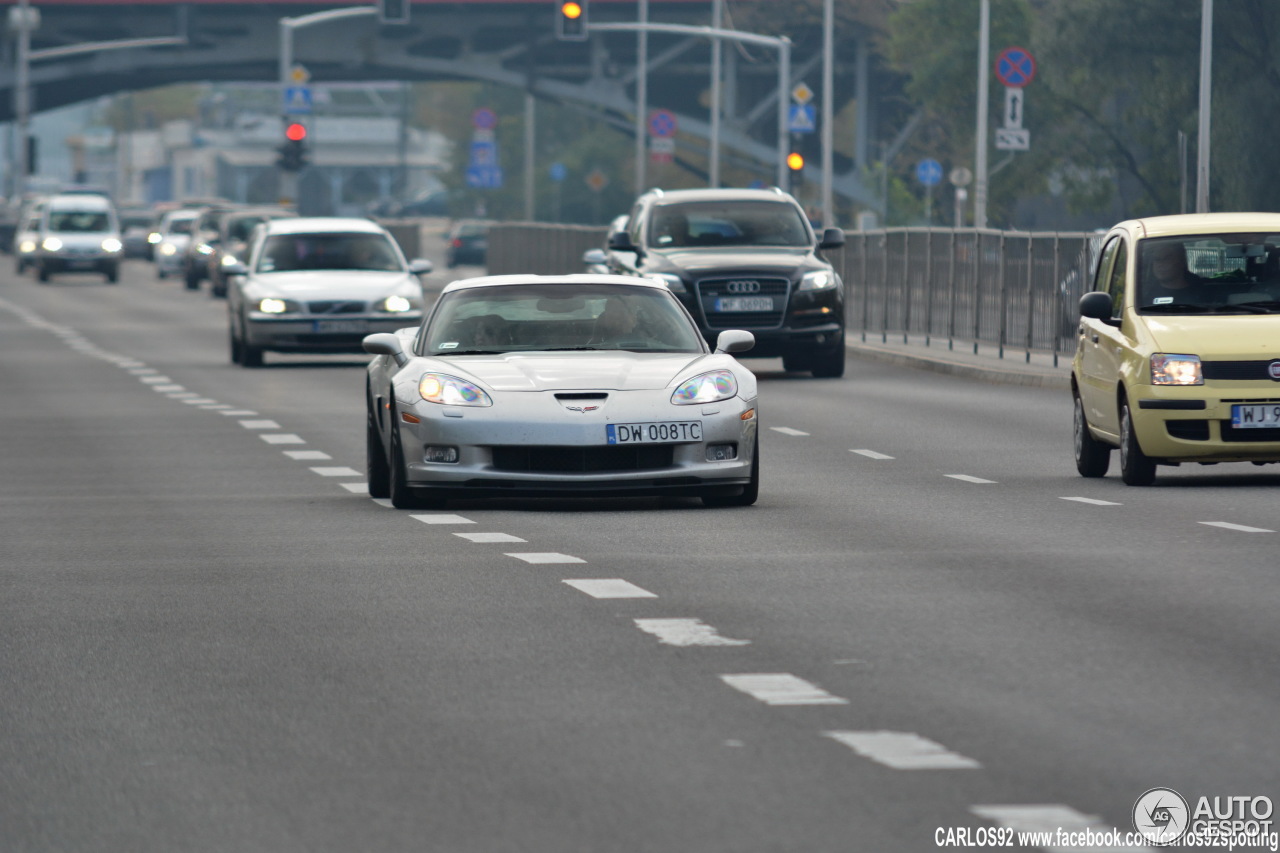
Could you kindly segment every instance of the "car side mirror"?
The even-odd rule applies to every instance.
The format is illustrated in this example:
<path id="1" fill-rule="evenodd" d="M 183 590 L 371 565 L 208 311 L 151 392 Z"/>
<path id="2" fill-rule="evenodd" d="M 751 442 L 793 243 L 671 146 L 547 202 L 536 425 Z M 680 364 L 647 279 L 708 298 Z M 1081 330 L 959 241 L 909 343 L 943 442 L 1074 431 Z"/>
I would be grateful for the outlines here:
<path id="1" fill-rule="evenodd" d="M 824 230 L 818 246 L 819 249 L 835 249 L 843 247 L 845 243 L 845 235 L 843 230 L 838 228 L 828 228 Z"/>
<path id="2" fill-rule="evenodd" d="M 597 248 L 587 249 L 583 254 L 582 259 L 584 265 L 593 266 L 608 266 L 608 258 L 604 250 Z"/>
<path id="3" fill-rule="evenodd" d="M 1120 326 L 1120 321 L 1112 317 L 1113 302 L 1111 296 L 1104 292 L 1095 291 L 1083 295 L 1079 302 L 1079 312 L 1082 317 L 1099 320 L 1109 325 Z"/>
<path id="4" fill-rule="evenodd" d="M 366 336 L 362 341 L 362 346 L 369 354 L 391 356 L 396 362 L 398 366 L 403 367 L 409 359 L 402 348 L 400 340 L 394 333 L 376 333 Z"/>
<path id="5" fill-rule="evenodd" d="M 748 351 L 754 347 L 755 339 L 753 333 L 743 330 L 727 330 L 720 333 L 716 339 L 715 353 L 736 353 Z"/>
<path id="6" fill-rule="evenodd" d="M 429 259 L 421 258 L 417 258 L 410 261 L 408 268 L 411 273 L 415 275 L 425 275 L 429 273 L 434 269 L 434 265 Z"/>
<path id="7" fill-rule="evenodd" d="M 623 251 L 641 254 L 640 250 L 633 242 L 628 231 L 618 231 L 610 234 L 607 243 L 609 249 L 616 251 Z"/>

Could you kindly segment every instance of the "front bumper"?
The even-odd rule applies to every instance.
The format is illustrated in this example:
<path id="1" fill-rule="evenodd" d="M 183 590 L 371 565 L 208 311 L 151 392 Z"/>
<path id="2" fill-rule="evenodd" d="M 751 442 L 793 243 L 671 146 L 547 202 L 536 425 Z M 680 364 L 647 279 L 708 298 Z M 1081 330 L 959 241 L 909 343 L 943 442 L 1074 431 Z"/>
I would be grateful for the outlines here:
<path id="1" fill-rule="evenodd" d="M 383 332 L 392 333 L 401 328 L 418 325 L 422 319 L 422 311 L 411 311 L 393 315 L 383 314 L 355 314 L 336 317 L 298 316 L 278 317 L 252 312 L 246 319 L 244 331 L 246 344 L 275 352 L 341 353 L 356 352 L 363 353 L 362 341 L 366 335 Z"/>
<path id="2" fill-rule="evenodd" d="M 792 356 L 808 356 L 844 348 L 844 328 L 841 322 L 830 322 L 819 325 L 798 328 L 788 327 L 769 329 L 749 329 L 756 340 L 752 349 L 736 356 L 740 358 L 772 358 Z M 704 331 L 704 336 L 713 347 L 720 330 Z"/>
<path id="3" fill-rule="evenodd" d="M 1265 404 L 1280 405 L 1280 383 L 1269 381 L 1237 381 L 1207 380 L 1203 386 L 1165 386 L 1135 385 L 1127 389 L 1135 433 L 1145 454 L 1158 460 L 1220 462 L 1241 461 L 1280 462 L 1280 429 L 1233 429 L 1231 425 L 1233 404 Z"/>
<path id="4" fill-rule="evenodd" d="M 118 252 L 110 253 L 103 251 L 67 253 L 37 253 L 33 261 L 49 272 L 74 271 L 94 271 L 105 272 L 118 267 L 122 253 Z"/>
<path id="5" fill-rule="evenodd" d="M 703 406 L 675 406 L 669 403 L 669 390 L 611 393 L 597 412 L 569 412 L 551 392 L 521 393 L 518 417 L 500 402 L 491 407 L 442 406 L 421 401 L 397 404 L 397 410 L 420 418 L 420 423 L 398 423 L 410 487 L 475 495 L 595 494 L 599 495 L 706 494 L 739 489 L 749 483 L 757 431 L 754 402 L 737 398 Z M 607 444 L 607 425 L 678 422 L 699 422 L 702 432 L 699 440 L 673 444 L 641 444 L 633 448 Z M 458 461 L 454 463 L 425 462 L 423 457 L 426 447 L 457 447 Z M 708 460 L 708 446 L 732 445 L 735 458 L 722 461 Z"/>

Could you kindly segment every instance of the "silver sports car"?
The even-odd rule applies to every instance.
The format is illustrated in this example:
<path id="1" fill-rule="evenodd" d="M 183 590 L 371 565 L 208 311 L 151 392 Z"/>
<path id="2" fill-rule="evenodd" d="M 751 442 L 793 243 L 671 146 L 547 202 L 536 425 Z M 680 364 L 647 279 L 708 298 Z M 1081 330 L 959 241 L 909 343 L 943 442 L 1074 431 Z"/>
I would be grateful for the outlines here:
<path id="1" fill-rule="evenodd" d="M 363 347 L 375 356 L 367 370 L 367 435 L 369 492 L 402 508 L 442 506 L 447 499 L 507 495 L 693 495 L 709 506 L 743 506 L 756 502 L 759 484 L 757 384 L 755 376 L 729 354 L 751 349 L 754 336 L 740 329 L 721 332 L 712 353 L 691 317 L 664 284 L 642 278 L 606 275 L 515 275 L 460 280 L 447 286 L 421 328 L 366 336 Z"/>

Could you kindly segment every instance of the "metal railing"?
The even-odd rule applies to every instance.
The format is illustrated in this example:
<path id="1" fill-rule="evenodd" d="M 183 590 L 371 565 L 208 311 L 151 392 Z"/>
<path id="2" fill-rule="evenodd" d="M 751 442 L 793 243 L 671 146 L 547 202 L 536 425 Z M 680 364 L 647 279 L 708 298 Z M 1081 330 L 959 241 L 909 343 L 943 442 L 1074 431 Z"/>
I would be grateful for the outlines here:
<path id="1" fill-rule="evenodd" d="M 1078 302 L 1092 276 L 1091 268 L 1101 236 L 1086 232 L 1019 232 L 979 229 L 901 228 L 847 232 L 844 249 L 824 252 L 846 285 L 846 320 L 849 333 L 887 342 L 890 336 L 921 340 L 925 346 L 997 347 L 1000 358 L 1017 349 L 1029 360 L 1031 353 L 1073 354 Z M 604 246 L 606 228 L 536 223 L 500 223 L 490 228 L 489 267 L 490 274 L 520 273 L 559 274 L 583 271 L 582 252 Z"/>

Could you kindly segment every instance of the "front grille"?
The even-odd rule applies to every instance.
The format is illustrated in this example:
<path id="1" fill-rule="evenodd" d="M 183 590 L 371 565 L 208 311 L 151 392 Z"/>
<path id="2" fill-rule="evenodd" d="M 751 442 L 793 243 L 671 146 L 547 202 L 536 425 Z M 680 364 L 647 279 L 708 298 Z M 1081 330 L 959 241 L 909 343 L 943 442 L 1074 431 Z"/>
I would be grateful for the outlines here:
<path id="1" fill-rule="evenodd" d="M 1270 380 L 1269 365 L 1278 359 L 1270 359 L 1265 361 L 1208 361 L 1202 362 L 1202 374 L 1205 379 L 1226 380 Z"/>
<path id="2" fill-rule="evenodd" d="M 638 445 L 630 447 L 607 446 L 587 447 L 555 446 L 497 446 L 492 448 L 493 466 L 496 470 L 555 473 L 584 472 L 628 471 L 663 468 L 673 465 L 673 445 Z"/>
<path id="3" fill-rule="evenodd" d="M 1237 429 L 1231 426 L 1231 421 L 1220 421 L 1222 441 L 1227 442 L 1280 442 L 1280 429 L 1270 428 L 1248 429 Z"/>
<path id="4" fill-rule="evenodd" d="M 365 313 L 367 309 L 367 303 L 362 301 L 344 300 L 324 300 L 307 302 L 307 308 L 310 314 L 352 314 Z"/>
<path id="5" fill-rule="evenodd" d="M 702 279 L 695 283 L 700 306 L 708 328 L 717 329 L 736 328 L 751 329 L 777 328 L 783 324 L 791 283 L 785 278 L 759 276 L 748 273 L 741 273 L 730 276 Z M 717 310 L 717 299 L 733 297 L 773 297 L 773 311 L 729 312 Z M 729 291 L 730 282 L 748 282 L 758 282 L 758 289 L 747 293 Z"/>
<path id="6" fill-rule="evenodd" d="M 1207 441 L 1209 437 L 1209 421 L 1202 419 L 1195 420 L 1172 420 L 1166 421 L 1167 432 L 1172 437 L 1177 439 L 1195 441 Z"/>

